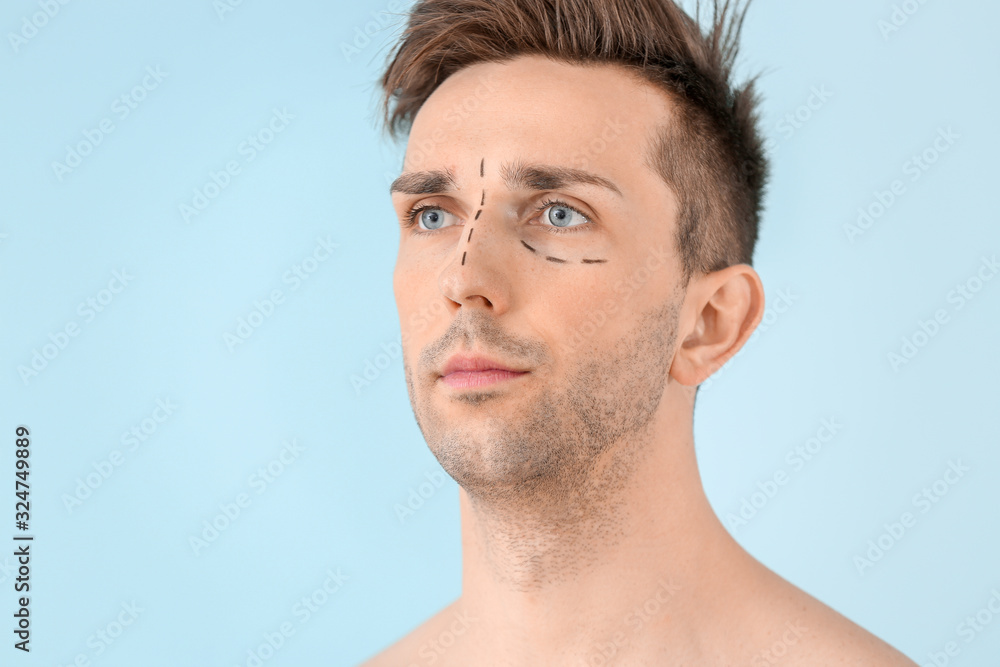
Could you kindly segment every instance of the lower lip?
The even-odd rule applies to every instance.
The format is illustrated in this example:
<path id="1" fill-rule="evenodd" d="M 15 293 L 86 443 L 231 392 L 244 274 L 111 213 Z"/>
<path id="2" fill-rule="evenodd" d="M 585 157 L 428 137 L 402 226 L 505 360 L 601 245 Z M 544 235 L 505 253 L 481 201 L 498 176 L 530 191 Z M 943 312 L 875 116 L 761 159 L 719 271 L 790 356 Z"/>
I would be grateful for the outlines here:
<path id="1" fill-rule="evenodd" d="M 494 369 L 482 371 L 463 371 L 455 372 L 439 378 L 446 384 L 454 388 L 470 388 L 481 387 L 491 385 L 516 378 L 526 374 L 528 372 L 522 372 Z"/>

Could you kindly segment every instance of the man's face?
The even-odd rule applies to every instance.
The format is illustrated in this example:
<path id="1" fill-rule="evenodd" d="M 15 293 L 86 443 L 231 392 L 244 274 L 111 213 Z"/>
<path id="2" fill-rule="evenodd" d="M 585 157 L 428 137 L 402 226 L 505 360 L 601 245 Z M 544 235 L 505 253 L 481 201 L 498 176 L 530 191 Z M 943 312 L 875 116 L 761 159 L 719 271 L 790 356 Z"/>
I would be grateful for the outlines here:
<path id="1" fill-rule="evenodd" d="M 659 408 L 673 355 L 679 308 L 683 298 L 680 262 L 673 242 L 678 208 L 675 196 L 644 161 L 647 143 L 669 114 L 670 103 L 663 94 L 612 66 L 582 67 L 530 55 L 501 64 L 485 63 L 468 67 L 447 78 L 419 110 L 411 130 L 402 177 L 394 185 L 393 204 L 403 225 L 418 206 L 413 225 L 402 229 L 393 283 L 401 325 L 407 386 L 418 425 L 440 464 L 472 495 L 512 495 L 533 488 L 584 484 L 604 453 L 641 432 Z M 518 373 L 469 372 L 443 376 L 452 355 L 483 356 Z"/>

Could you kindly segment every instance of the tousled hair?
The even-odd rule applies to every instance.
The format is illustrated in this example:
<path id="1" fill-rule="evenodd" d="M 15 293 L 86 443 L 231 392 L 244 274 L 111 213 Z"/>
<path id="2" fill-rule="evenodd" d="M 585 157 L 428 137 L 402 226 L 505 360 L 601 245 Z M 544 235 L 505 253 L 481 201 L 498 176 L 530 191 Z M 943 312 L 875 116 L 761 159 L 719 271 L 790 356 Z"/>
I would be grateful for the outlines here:
<path id="1" fill-rule="evenodd" d="M 737 88 L 731 80 L 746 8 L 739 12 L 737 0 L 712 0 L 712 21 L 703 34 L 699 0 L 693 18 L 670 0 L 418 0 L 411 8 L 405 29 L 390 56 L 381 80 L 383 129 L 393 138 L 408 132 L 420 107 L 445 79 L 466 66 L 484 62 L 502 63 L 520 55 L 538 55 L 569 63 L 618 65 L 667 94 L 675 111 L 673 118 L 665 118 L 642 151 L 645 164 L 655 171 L 676 194 L 680 205 L 675 242 L 681 258 L 685 285 L 695 272 L 709 273 L 737 263 L 751 264 L 769 168 L 759 130 L 756 76 Z"/>

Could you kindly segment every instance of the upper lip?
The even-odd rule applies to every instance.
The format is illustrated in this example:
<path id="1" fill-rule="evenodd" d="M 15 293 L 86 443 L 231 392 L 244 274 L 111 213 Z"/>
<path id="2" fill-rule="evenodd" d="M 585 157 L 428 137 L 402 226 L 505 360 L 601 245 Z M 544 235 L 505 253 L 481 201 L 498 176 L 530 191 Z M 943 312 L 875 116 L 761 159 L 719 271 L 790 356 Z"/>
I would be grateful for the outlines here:
<path id="1" fill-rule="evenodd" d="M 455 372 L 468 371 L 503 370 L 505 371 L 526 372 L 522 370 L 514 368 L 485 356 L 476 354 L 472 355 L 468 354 L 454 354 L 448 360 L 442 369 L 440 375 L 445 376 Z"/>

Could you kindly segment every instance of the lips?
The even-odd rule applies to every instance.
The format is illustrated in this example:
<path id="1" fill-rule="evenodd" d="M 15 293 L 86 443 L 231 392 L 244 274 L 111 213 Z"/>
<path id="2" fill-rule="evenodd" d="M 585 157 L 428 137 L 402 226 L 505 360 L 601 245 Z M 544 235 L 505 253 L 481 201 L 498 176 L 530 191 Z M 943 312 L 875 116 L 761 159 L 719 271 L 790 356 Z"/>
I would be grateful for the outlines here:
<path id="1" fill-rule="evenodd" d="M 455 389 L 470 389 L 482 387 L 514 379 L 526 375 L 528 371 L 515 369 L 504 363 L 479 355 L 463 355 L 459 354 L 451 357 L 442 369 L 440 378 L 443 383 Z"/>
<path id="2" fill-rule="evenodd" d="M 494 370 L 499 371 L 505 371 L 519 373 L 528 372 L 523 370 L 518 369 L 481 355 L 468 355 L 456 354 L 449 358 L 449 359 L 441 371 L 442 377 L 458 372 L 482 372 Z"/>

